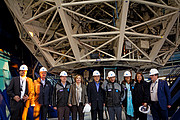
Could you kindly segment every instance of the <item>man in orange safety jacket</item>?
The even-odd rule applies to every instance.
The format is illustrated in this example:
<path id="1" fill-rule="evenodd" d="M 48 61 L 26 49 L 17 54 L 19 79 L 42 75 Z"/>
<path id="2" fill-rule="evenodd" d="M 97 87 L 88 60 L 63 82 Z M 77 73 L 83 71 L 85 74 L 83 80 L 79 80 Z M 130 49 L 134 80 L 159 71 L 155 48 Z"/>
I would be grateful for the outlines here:
<path id="1" fill-rule="evenodd" d="M 45 67 L 41 67 L 40 72 L 39 70 L 40 78 L 38 78 L 38 79 L 34 81 L 35 91 L 35 103 L 34 112 L 33 116 L 35 120 L 39 120 L 40 117 L 41 119 L 42 120 L 46 120 L 48 110 L 48 106 L 50 106 L 52 98 L 51 99 L 52 93 L 52 87 L 50 81 L 49 82 L 46 78 L 47 73 L 47 69 Z"/>

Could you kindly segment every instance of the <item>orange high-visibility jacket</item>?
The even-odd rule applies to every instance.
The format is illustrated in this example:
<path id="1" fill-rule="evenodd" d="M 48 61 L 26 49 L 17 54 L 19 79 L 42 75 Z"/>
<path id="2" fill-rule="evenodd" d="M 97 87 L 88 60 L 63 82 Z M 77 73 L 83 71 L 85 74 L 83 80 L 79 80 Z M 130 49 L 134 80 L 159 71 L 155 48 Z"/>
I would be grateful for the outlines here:
<path id="1" fill-rule="evenodd" d="M 35 98 L 34 94 L 35 96 L 34 88 L 34 84 L 32 79 L 28 77 L 27 76 L 26 82 L 27 80 L 28 88 L 28 95 L 29 97 L 25 104 L 24 111 L 23 110 L 22 120 L 26 120 L 28 111 L 28 108 L 31 106 L 29 105 L 34 106 L 35 106 L 35 101 L 34 103 Z"/>

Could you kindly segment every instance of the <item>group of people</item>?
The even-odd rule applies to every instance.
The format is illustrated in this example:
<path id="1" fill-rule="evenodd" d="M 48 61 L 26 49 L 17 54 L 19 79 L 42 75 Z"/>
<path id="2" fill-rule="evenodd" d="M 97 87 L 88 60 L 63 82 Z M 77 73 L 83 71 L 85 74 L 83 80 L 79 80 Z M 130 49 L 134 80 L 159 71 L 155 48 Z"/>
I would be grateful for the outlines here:
<path id="1" fill-rule="evenodd" d="M 108 72 L 107 80 L 100 81 L 100 72 L 96 70 L 93 73 L 93 81 L 89 82 L 87 86 L 84 83 L 82 75 L 76 75 L 74 78 L 74 83 L 70 84 L 67 80 L 68 73 L 63 70 L 60 74 L 60 79 L 53 88 L 51 84 L 46 78 L 47 73 L 47 69 L 43 66 L 39 71 L 40 77 L 36 80 L 33 81 L 31 78 L 26 77 L 28 68 L 26 65 L 21 65 L 19 70 L 20 76 L 12 78 L 9 86 L 7 89 L 7 93 L 10 97 L 11 116 L 11 120 L 26 120 L 27 116 L 28 109 L 30 106 L 34 106 L 33 116 L 35 120 L 46 120 L 48 110 L 48 106 L 52 106 L 57 112 L 58 116 L 58 120 L 69 120 L 70 110 L 72 113 L 72 120 L 77 120 L 77 112 L 80 120 L 84 120 L 84 111 L 83 113 L 84 106 L 89 105 L 91 106 L 91 119 L 94 120 L 103 120 L 103 115 L 104 107 L 107 107 L 108 115 L 110 120 L 115 120 L 115 115 L 117 120 L 121 120 L 122 118 L 121 114 L 123 109 L 125 111 L 126 119 L 131 120 L 135 119 L 144 120 L 148 118 L 146 113 L 150 108 L 154 120 L 168 120 L 168 110 L 171 106 L 171 98 L 167 82 L 158 78 L 159 74 L 158 69 L 151 69 L 149 74 L 152 82 L 148 83 L 145 81 L 142 73 L 136 73 L 135 79 L 133 82 L 131 73 L 128 71 L 124 72 L 124 79 L 121 84 L 117 82 L 116 78 L 116 74 L 112 71 Z"/>

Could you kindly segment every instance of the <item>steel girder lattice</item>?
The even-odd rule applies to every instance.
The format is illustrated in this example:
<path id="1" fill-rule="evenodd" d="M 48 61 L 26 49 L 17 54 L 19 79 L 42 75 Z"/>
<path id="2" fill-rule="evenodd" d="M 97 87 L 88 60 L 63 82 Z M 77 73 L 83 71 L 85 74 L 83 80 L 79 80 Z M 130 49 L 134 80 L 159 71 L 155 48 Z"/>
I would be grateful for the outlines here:
<path id="1" fill-rule="evenodd" d="M 73 70 L 86 67 L 105 66 L 125 66 L 134 67 L 138 69 L 142 69 L 150 67 L 154 65 L 164 66 L 174 51 L 178 48 L 180 41 L 180 29 L 179 25 L 180 3 L 178 0 L 172 0 L 168 3 L 162 0 L 87 0 L 4 0 L 8 7 L 14 19 L 16 25 L 19 32 L 19 36 L 22 41 L 42 65 L 48 68 L 50 72 L 58 72 L 64 69 Z"/>

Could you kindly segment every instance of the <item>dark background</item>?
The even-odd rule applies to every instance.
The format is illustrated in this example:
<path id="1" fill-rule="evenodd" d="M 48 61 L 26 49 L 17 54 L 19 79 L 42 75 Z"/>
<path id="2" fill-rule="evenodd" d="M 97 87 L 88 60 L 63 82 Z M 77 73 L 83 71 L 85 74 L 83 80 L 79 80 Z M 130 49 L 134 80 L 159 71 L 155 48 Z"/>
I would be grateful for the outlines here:
<path id="1" fill-rule="evenodd" d="M 20 40 L 18 31 L 14 22 L 14 20 L 10 13 L 10 12 L 7 7 L 4 1 L 5 0 L 0 0 L 0 16 L 1 14 L 0 21 L 0 49 L 4 49 L 2 50 L 9 52 L 11 55 L 11 61 L 10 65 L 14 64 L 18 64 L 18 66 L 19 68 L 19 65 L 24 64 L 28 65 L 28 67 L 33 67 L 33 65 L 37 60 L 35 58 L 31 53 L 28 48 L 24 45 L 22 41 Z"/>

